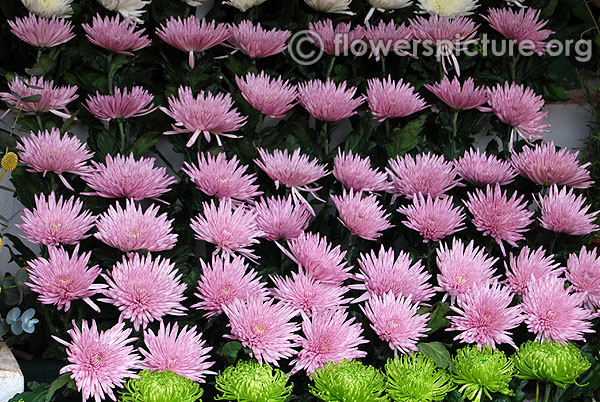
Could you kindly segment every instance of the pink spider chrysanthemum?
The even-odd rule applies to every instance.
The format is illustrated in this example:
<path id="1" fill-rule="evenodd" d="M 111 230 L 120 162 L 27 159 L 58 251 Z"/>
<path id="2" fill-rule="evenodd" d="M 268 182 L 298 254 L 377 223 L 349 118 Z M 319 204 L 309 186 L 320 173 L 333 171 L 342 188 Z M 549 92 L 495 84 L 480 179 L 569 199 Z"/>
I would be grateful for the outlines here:
<path id="1" fill-rule="evenodd" d="M 471 183 L 479 186 L 496 185 L 506 185 L 512 183 L 518 174 L 508 161 L 503 161 L 494 155 L 487 155 L 485 152 L 481 153 L 478 149 L 472 148 L 461 157 L 454 162 L 455 169 L 461 177 Z"/>
<path id="2" fill-rule="evenodd" d="M 210 265 L 201 259 L 202 271 L 197 286 L 195 296 L 199 298 L 200 302 L 193 305 L 190 307 L 207 311 L 204 316 L 208 318 L 219 315 L 223 312 L 223 306 L 227 306 L 237 299 L 245 300 L 251 296 L 259 296 L 264 299 L 267 298 L 268 294 L 265 283 L 261 282 L 258 273 L 247 265 L 242 257 L 238 256 L 231 257 L 213 256 Z"/>
<path id="3" fill-rule="evenodd" d="M 564 233 L 570 235 L 587 235 L 599 230 L 599 226 L 595 222 L 600 211 L 588 212 L 592 205 L 585 205 L 586 199 L 582 194 L 576 196 L 573 190 L 565 187 L 559 190 L 557 185 L 553 185 L 544 197 L 541 193 L 536 200 L 541 212 L 541 216 L 539 220 L 541 226 L 556 233 Z"/>
<path id="4" fill-rule="evenodd" d="M 333 174 L 337 180 L 343 184 L 347 188 L 358 192 L 363 191 L 373 192 L 389 190 L 390 186 L 387 174 L 376 169 L 372 168 L 371 159 L 367 156 L 363 158 L 359 155 L 353 154 L 351 150 L 347 153 L 342 153 L 341 149 L 338 149 L 338 153 L 334 160 Z"/>
<path id="5" fill-rule="evenodd" d="M 391 291 L 382 296 L 372 296 L 361 309 L 371 324 L 371 327 L 382 341 L 388 342 L 389 346 L 395 353 L 400 352 L 405 354 L 409 354 L 418 350 L 417 343 L 420 338 L 424 338 L 429 330 L 427 326 L 429 318 L 429 314 L 417 314 L 418 304 L 411 304 L 411 299 L 400 296 L 395 296 Z"/>
<path id="6" fill-rule="evenodd" d="M 218 374 L 209 370 L 214 365 L 214 361 L 209 361 L 212 347 L 206 347 L 201 333 L 193 327 L 184 326 L 180 331 L 177 323 L 165 325 L 162 320 L 156 334 L 149 329 L 144 332 L 144 341 L 146 349 L 139 349 L 144 359 L 141 363 L 141 368 L 148 369 L 152 371 L 162 371 L 167 370 L 188 378 L 196 383 L 205 383 L 205 376 Z"/>
<path id="7" fill-rule="evenodd" d="M 245 20 L 236 25 L 233 25 L 230 29 L 230 37 L 228 41 L 233 47 L 243 52 L 251 58 L 261 58 L 271 56 L 283 52 L 287 47 L 286 41 L 291 37 L 291 32 L 287 30 L 279 30 L 275 28 L 268 30 L 261 27 L 260 23 L 253 25 L 251 21 Z"/>
<path id="8" fill-rule="evenodd" d="M 244 98 L 253 108 L 270 117 L 276 119 L 284 118 L 286 113 L 295 106 L 296 102 L 297 94 L 296 86 L 291 84 L 288 80 L 283 80 L 281 76 L 275 78 L 268 76 L 263 70 L 259 76 L 250 72 L 244 77 L 236 76 L 236 83 Z"/>
<path id="9" fill-rule="evenodd" d="M 104 164 L 92 161 L 93 169 L 84 179 L 89 187 L 96 191 L 83 194 L 111 198 L 118 198 L 125 197 L 133 200 L 156 199 L 165 193 L 169 191 L 169 186 L 177 181 L 174 177 L 167 175 L 165 167 L 155 167 L 155 158 L 141 158 L 136 161 L 132 153 L 127 157 L 118 154 L 114 157 L 107 155 Z"/>
<path id="10" fill-rule="evenodd" d="M 172 219 L 168 220 L 167 213 L 158 215 L 159 207 L 153 203 L 144 212 L 141 206 L 137 207 L 133 200 L 127 199 L 125 209 L 118 203 L 109 207 L 108 211 L 98 217 L 96 224 L 98 232 L 93 235 L 106 244 L 125 252 L 140 250 L 146 250 L 152 252 L 171 250 L 177 242 L 177 234 L 172 233 Z"/>
<path id="11" fill-rule="evenodd" d="M 511 161 L 514 167 L 521 175 L 538 184 L 546 186 L 557 185 L 563 185 L 575 188 L 588 188 L 594 183 L 590 178 L 590 173 L 588 169 L 591 163 L 580 164 L 578 160 L 579 152 L 573 152 L 566 148 L 557 150 L 553 141 L 536 144 L 533 148 L 525 146 L 520 153 L 512 152 Z"/>
<path id="12" fill-rule="evenodd" d="M 58 310 L 69 311 L 72 301 L 81 299 L 96 311 L 101 312 L 90 296 L 96 295 L 105 286 L 93 283 L 99 275 L 102 270 L 96 265 L 88 267 L 91 251 L 79 255 L 79 245 L 76 245 L 70 257 L 68 252 L 62 248 L 48 247 L 49 258 L 40 257 L 28 262 L 28 270 L 29 280 L 26 284 L 32 291 L 39 294 L 38 299 L 42 304 L 49 304 L 56 305 Z"/>
<path id="13" fill-rule="evenodd" d="M 119 13 L 112 18 L 107 16 L 103 20 L 99 14 L 93 17 L 91 25 L 83 24 L 82 26 L 86 33 L 86 36 L 90 42 L 98 46 L 113 52 L 129 56 L 133 56 L 134 52 L 150 46 L 152 41 L 144 34 L 145 28 L 136 31 L 137 25 L 128 18 L 121 20 Z"/>
<path id="14" fill-rule="evenodd" d="M 266 301 L 257 296 L 244 300 L 236 299 L 229 305 L 222 307 L 230 322 L 227 326 L 231 329 L 231 335 L 225 335 L 226 338 L 235 339 L 241 342 L 243 346 L 251 349 L 251 356 L 260 362 L 279 366 L 279 360 L 289 358 L 295 354 L 294 348 L 300 338 L 296 333 L 299 329 L 298 325 L 291 321 L 297 314 L 291 306 L 281 303 L 274 304 L 272 300 Z"/>
<path id="15" fill-rule="evenodd" d="M 197 155 L 197 165 L 185 162 L 182 169 L 193 181 L 197 189 L 209 196 L 213 196 L 220 200 L 225 199 L 231 199 L 237 202 L 247 202 L 262 194 L 257 184 L 255 184 L 256 174 L 247 174 L 248 165 L 240 165 L 236 155 L 229 160 L 225 153 L 220 153 L 214 156 L 209 152 Z"/>
<path id="16" fill-rule="evenodd" d="M 193 133 L 186 146 L 191 147 L 202 133 L 208 143 L 211 139 L 211 134 L 216 137 L 217 143 L 221 146 L 221 137 L 240 138 L 232 132 L 238 131 L 247 122 L 247 117 L 241 115 L 235 107 L 231 95 L 219 93 L 215 95 L 209 92 L 202 91 L 194 98 L 191 88 L 181 86 L 178 91 L 178 97 L 172 96 L 168 98 L 169 108 L 161 107 L 159 109 L 176 121 L 172 126 L 173 130 L 163 133 L 168 135 L 172 134 Z"/>
<path id="17" fill-rule="evenodd" d="M 476 87 L 473 78 L 469 77 L 462 84 L 456 76 L 451 82 L 446 75 L 439 83 L 423 85 L 447 105 L 456 110 L 462 110 L 475 109 L 482 110 L 482 105 L 487 102 L 487 89 L 484 87 Z"/>
<path id="18" fill-rule="evenodd" d="M 386 214 L 386 211 L 378 201 L 376 195 L 371 195 L 365 196 L 360 192 L 355 192 L 351 189 L 349 193 L 344 189 L 343 194 L 339 196 L 331 195 L 331 198 L 339 214 L 339 219 L 342 223 L 353 235 L 368 240 L 375 240 L 382 236 L 383 231 L 393 227 L 389 221 L 391 214 Z"/>
<path id="19" fill-rule="evenodd" d="M 67 135 L 61 136 L 59 128 L 53 128 L 49 131 L 39 132 L 35 134 L 31 132 L 29 138 L 23 136 L 15 148 L 19 151 L 19 159 L 28 166 L 27 171 L 42 173 L 44 178 L 48 172 L 53 172 L 58 175 L 63 184 L 71 190 L 74 190 L 64 177 L 62 173 L 70 173 L 82 176 L 88 175 L 92 169 L 85 163 L 93 157 L 93 153 L 87 150 L 84 144 L 77 137 Z"/>
<path id="20" fill-rule="evenodd" d="M 103 291 L 105 297 L 98 300 L 107 303 L 112 304 L 121 311 L 120 320 L 128 320 L 132 322 L 136 332 L 141 328 L 145 329 L 149 323 L 159 320 L 168 315 L 184 316 L 186 308 L 180 303 L 186 299 L 184 293 L 186 286 L 181 280 L 181 276 L 175 268 L 175 264 L 168 259 L 154 258 L 149 253 L 145 256 L 135 253 L 130 259 L 124 257 L 122 262 L 117 262 L 109 274 L 102 274 L 109 288 Z"/>
<path id="21" fill-rule="evenodd" d="M 379 61 L 382 56 L 385 56 L 387 51 L 392 50 L 397 50 L 403 53 L 402 49 L 406 48 L 413 36 L 412 28 L 404 24 L 398 25 L 392 20 L 387 24 L 384 20 L 380 20 L 378 25 L 372 26 L 367 23 L 365 27 L 364 41 L 366 42 L 371 50 L 369 57 L 374 56 L 376 61 Z"/>
<path id="22" fill-rule="evenodd" d="M 261 198 L 254 206 L 256 214 L 256 222 L 259 230 L 263 233 L 262 237 L 270 241 L 274 241 L 282 239 L 289 240 L 297 237 L 305 231 L 309 224 L 311 216 L 310 212 L 303 203 L 295 203 L 290 195 L 286 198 L 280 197 L 275 197 Z"/>
<path id="23" fill-rule="evenodd" d="M 153 95 L 143 88 L 135 85 L 130 91 L 126 88 L 122 90 L 116 86 L 114 89 L 114 95 L 102 95 L 97 91 L 95 96 L 91 96 L 87 99 L 85 107 L 99 120 L 109 121 L 113 119 L 124 119 L 143 116 L 151 113 L 157 109 L 152 103 L 154 99 Z"/>
<path id="24" fill-rule="evenodd" d="M 41 48 L 51 48 L 67 42 L 74 38 L 75 34 L 72 31 L 73 27 L 71 22 L 65 19 L 54 16 L 50 19 L 38 17 L 31 12 L 27 17 L 17 18 L 13 21 L 8 21 L 12 33 L 20 39 L 30 45 Z"/>
<path id="25" fill-rule="evenodd" d="M 320 80 L 316 79 L 298 84 L 298 95 L 299 103 L 314 117 L 319 120 L 330 122 L 335 122 L 347 118 L 356 114 L 356 108 L 364 102 L 364 96 L 354 97 L 357 91 L 357 87 L 348 87 L 346 81 L 336 84 L 331 78 L 324 82 Z"/>
<path id="26" fill-rule="evenodd" d="M 25 209 L 21 224 L 14 225 L 22 230 L 26 234 L 25 238 L 32 243 L 41 244 L 48 246 L 55 246 L 59 244 L 76 244 L 81 240 L 90 236 L 90 234 L 86 234 L 94 225 L 96 218 L 87 210 L 82 210 L 83 204 L 80 200 L 73 197 L 63 201 L 62 195 L 57 200 L 54 191 L 47 197 L 43 194 L 35 195 L 35 202 L 36 206 L 33 210 Z"/>
<path id="27" fill-rule="evenodd" d="M 108 398 L 116 401 L 113 388 L 123 388 L 126 378 L 137 378 L 135 371 L 140 368 L 140 358 L 131 343 L 135 342 L 136 338 L 127 338 L 133 330 L 124 328 L 125 324 L 121 322 L 106 331 L 98 331 L 96 322 L 92 320 L 90 325 L 86 320 L 82 321 L 80 330 L 73 319 L 73 328 L 67 331 L 71 338 L 71 344 L 59 338 L 52 336 L 55 340 L 66 347 L 67 359 L 69 363 L 60 370 L 60 374 L 71 373 L 71 378 L 75 380 L 78 391 L 82 393 L 83 401 L 93 397 L 96 402 L 100 402 Z"/>
<path id="28" fill-rule="evenodd" d="M 424 197 L 419 193 L 413 200 L 413 204 L 401 207 L 397 211 L 407 216 L 407 220 L 402 222 L 406 226 L 420 233 L 425 243 L 432 241 L 436 242 L 448 236 L 465 229 L 464 221 L 465 217 L 462 207 L 455 207 L 452 196 L 432 199 L 430 196 Z"/>
<path id="29" fill-rule="evenodd" d="M 312 317 L 303 316 L 302 329 L 305 336 L 299 340 L 298 344 L 301 348 L 298 352 L 297 357 L 289 363 L 294 366 L 291 372 L 293 374 L 304 369 L 309 376 L 318 369 L 324 367 L 325 362 L 340 362 L 345 359 L 350 360 L 365 357 L 367 353 L 358 349 L 358 346 L 369 342 L 363 338 L 361 325 L 352 318 L 348 318 L 348 313 L 343 310 L 326 310 L 319 312 L 313 312 Z"/>
<path id="30" fill-rule="evenodd" d="M 381 122 L 387 119 L 405 117 L 425 109 L 429 107 L 416 91 L 414 87 L 409 83 L 402 80 L 398 81 L 393 81 L 390 74 L 388 77 L 383 79 L 372 79 L 368 80 L 367 95 L 367 102 L 373 116 L 377 120 Z"/>
<path id="31" fill-rule="evenodd" d="M 529 230 L 527 227 L 533 222 L 533 211 L 528 210 L 528 203 L 524 198 L 524 194 L 518 197 L 516 192 L 508 199 L 507 192 L 503 192 L 498 184 L 494 186 L 487 186 L 485 193 L 480 189 L 476 189 L 474 193 L 468 193 L 468 201 L 464 201 L 465 205 L 473 216 L 472 221 L 478 231 L 483 232 L 483 236 L 491 236 L 499 245 L 504 256 L 507 254 L 503 242 L 505 242 L 514 247 L 517 247 L 517 241 L 525 239 L 523 234 Z"/>
<path id="32" fill-rule="evenodd" d="M 550 255 L 546 256 L 546 251 L 541 247 L 534 251 L 525 245 L 521 250 L 517 258 L 511 253 L 509 257 L 509 266 L 505 262 L 507 281 L 508 285 L 512 292 L 519 295 L 523 295 L 526 291 L 531 281 L 542 278 L 548 275 L 553 275 L 557 276 L 565 270 L 559 268 L 560 264 L 554 262 L 554 256 Z"/>
<path id="33" fill-rule="evenodd" d="M 582 307 L 586 297 L 584 293 L 571 293 L 571 288 L 565 289 L 565 282 L 563 278 L 549 275 L 532 282 L 523 296 L 522 307 L 526 316 L 525 321 L 530 332 L 536 334 L 536 339 L 559 342 L 565 344 L 570 341 L 584 341 L 584 334 L 595 332 L 590 321 L 592 317 L 592 313 Z"/>
<path id="34" fill-rule="evenodd" d="M 520 8 L 517 12 L 510 8 L 505 8 L 499 9 L 491 7 L 488 11 L 489 16 L 482 16 L 489 24 L 491 28 L 497 31 L 507 38 L 515 41 L 521 47 L 526 50 L 533 51 L 541 55 L 547 51 L 547 45 L 546 41 L 553 31 L 548 29 L 543 29 L 547 24 L 548 20 L 540 20 L 541 10 L 533 8 Z"/>
<path id="35" fill-rule="evenodd" d="M 309 22 L 309 30 L 307 36 L 314 44 L 326 53 L 330 55 L 337 56 L 343 54 L 356 42 L 362 39 L 364 35 L 364 28 L 360 26 L 352 28 L 350 23 L 339 22 L 334 28 L 331 18 L 314 22 Z"/>
<path id="36" fill-rule="evenodd" d="M 200 20 L 194 14 L 184 19 L 172 17 L 157 28 L 156 33 L 158 37 L 170 45 L 182 51 L 189 53 L 188 66 L 193 69 L 195 65 L 195 57 L 194 53 L 201 53 L 226 41 L 230 37 L 229 24 L 216 24 L 215 21 L 208 22 L 204 19 Z"/>
<path id="37" fill-rule="evenodd" d="M 585 295 L 584 306 L 591 310 L 600 310 L 600 257 L 595 249 L 588 250 L 584 245 L 578 254 L 574 253 L 569 255 L 567 265 L 566 278 L 576 291 Z"/>

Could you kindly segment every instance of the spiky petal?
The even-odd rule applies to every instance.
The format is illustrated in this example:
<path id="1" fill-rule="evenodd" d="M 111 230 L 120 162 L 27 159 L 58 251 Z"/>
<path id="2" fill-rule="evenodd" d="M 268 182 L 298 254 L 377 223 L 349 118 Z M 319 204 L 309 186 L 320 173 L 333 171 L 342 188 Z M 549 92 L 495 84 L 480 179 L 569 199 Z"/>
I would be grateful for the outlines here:
<path id="1" fill-rule="evenodd" d="M 73 27 L 70 21 L 54 16 L 50 19 L 38 17 L 31 12 L 27 17 L 17 18 L 13 21 L 8 21 L 12 33 L 20 39 L 33 46 L 41 48 L 47 48 L 54 47 L 67 42 L 74 38 L 75 34 L 72 31 Z"/>
<path id="2" fill-rule="evenodd" d="M 513 40 L 523 48 L 529 51 L 534 51 L 539 54 L 544 54 L 547 50 L 547 45 L 546 41 L 553 31 L 548 29 L 543 29 L 547 24 L 548 20 L 540 20 L 541 10 L 533 8 L 521 8 L 517 11 L 510 8 L 490 8 L 488 11 L 488 16 L 482 16 L 489 24 L 491 28 L 499 32 L 507 38 Z"/>
<path id="3" fill-rule="evenodd" d="M 472 148 L 468 151 L 460 158 L 454 162 L 454 166 L 461 177 L 469 182 L 479 186 L 496 185 L 506 185 L 512 183 L 518 174 L 508 161 L 503 161 L 494 155 L 487 155 L 485 152 L 481 153 L 479 149 Z"/>
<path id="4" fill-rule="evenodd" d="M 328 79 L 324 82 L 316 79 L 298 84 L 298 95 L 299 103 L 314 117 L 319 120 L 331 122 L 335 122 L 352 116 L 357 113 L 355 109 L 364 102 L 364 96 L 354 97 L 357 91 L 357 87 L 348 87 L 347 81 L 336 84 L 332 79 Z"/>
<path id="5" fill-rule="evenodd" d="M 439 241 L 445 237 L 465 229 L 464 221 L 465 217 L 462 207 L 454 207 L 453 201 L 453 197 L 446 197 L 433 199 L 428 196 L 426 198 L 419 194 L 413 199 L 413 204 L 398 208 L 398 211 L 406 216 L 408 220 L 401 222 L 406 226 L 419 232 L 425 243 L 432 241 Z"/>
<path id="6" fill-rule="evenodd" d="M 382 232 L 392 227 L 389 221 L 390 214 L 386 214 L 386 212 L 378 201 L 376 195 L 363 196 L 360 192 L 355 193 L 352 189 L 349 193 L 344 189 L 342 196 L 331 195 L 331 198 L 335 205 L 340 215 L 339 219 L 342 223 L 353 235 L 368 240 L 375 240 L 382 236 Z"/>
<path id="7" fill-rule="evenodd" d="M 569 256 L 567 263 L 567 267 L 566 278 L 572 285 L 575 290 L 585 295 L 584 306 L 591 310 L 600 310 L 600 257 L 597 252 L 597 249 L 588 250 L 583 245 L 578 255 L 574 253 Z"/>
<path id="8" fill-rule="evenodd" d="M 516 257 L 511 253 L 509 257 L 509 267 L 505 262 L 507 280 L 509 287 L 515 294 L 522 295 L 525 293 L 531 281 L 545 277 L 547 275 L 553 275 L 557 276 L 565 270 L 559 268 L 560 264 L 554 262 L 554 256 L 550 255 L 546 256 L 546 251 L 541 247 L 534 251 L 527 246 L 524 246 Z"/>
<path id="9" fill-rule="evenodd" d="M 99 120 L 109 121 L 113 119 L 126 119 L 136 117 L 144 116 L 151 113 L 157 109 L 152 102 L 154 98 L 149 92 L 142 87 L 138 86 L 133 86 L 130 91 L 126 88 L 122 90 L 116 86 L 114 89 L 114 95 L 102 95 L 97 91 L 95 96 L 90 96 L 86 102 L 86 108 Z"/>
<path id="10" fill-rule="evenodd" d="M 122 20 L 118 14 L 112 18 L 108 17 L 103 18 L 98 14 L 92 18 L 92 25 L 84 24 L 82 26 L 86 33 L 86 36 L 91 43 L 108 50 L 124 55 L 133 56 L 134 52 L 147 47 L 151 45 L 151 41 L 145 33 L 145 29 L 136 30 L 136 23 L 131 23 L 130 19 L 126 18 Z"/>
<path id="11" fill-rule="evenodd" d="M 371 79 L 368 81 L 367 94 L 367 101 L 372 114 L 375 119 L 381 122 L 387 119 L 405 117 L 416 113 L 429 107 L 416 91 L 410 83 L 405 83 L 402 79 L 399 81 L 393 81 L 390 74 L 388 77 L 383 79 Z"/>
<path id="12" fill-rule="evenodd" d="M 256 203 L 254 207 L 258 229 L 262 232 L 265 239 L 272 241 L 283 239 L 287 240 L 295 238 L 304 232 L 308 226 L 311 217 L 310 212 L 304 204 L 294 202 L 291 196 L 285 198 L 281 197 L 274 197 L 262 198 Z"/>
<path id="13" fill-rule="evenodd" d="M 342 153 L 341 149 L 338 149 L 338 153 L 334 160 L 334 165 L 333 174 L 337 180 L 343 184 L 347 189 L 351 189 L 358 192 L 363 191 L 375 192 L 388 190 L 390 187 L 387 174 L 372 167 L 370 156 L 362 157 L 349 151 L 348 153 Z"/>
<path id="14" fill-rule="evenodd" d="M 250 72 L 244 77 L 236 76 L 236 83 L 244 98 L 253 108 L 270 117 L 276 119 L 283 118 L 288 111 L 295 105 L 297 94 L 296 86 L 291 84 L 288 80 L 283 80 L 281 76 L 275 78 L 268 76 L 263 70 L 259 76 Z"/>
<path id="15" fill-rule="evenodd" d="M 291 32 L 287 30 L 279 30 L 275 28 L 268 30 L 263 28 L 259 23 L 255 26 L 250 20 L 245 20 L 236 25 L 231 26 L 230 31 L 230 37 L 228 41 L 233 47 L 240 50 L 251 58 L 261 58 L 271 56 L 283 52 L 287 47 L 286 41 L 291 37 Z"/>
<path id="16" fill-rule="evenodd" d="M 594 232 L 598 230 L 599 226 L 594 223 L 600 211 L 589 212 L 591 205 L 585 205 L 586 199 L 582 194 L 576 196 L 571 188 L 563 187 L 560 191 L 555 184 L 549 189 L 548 193 L 544 196 L 540 194 L 536 200 L 541 210 L 541 216 L 539 219 L 541 226 L 556 233 L 563 233 L 571 235 L 586 235 Z"/>

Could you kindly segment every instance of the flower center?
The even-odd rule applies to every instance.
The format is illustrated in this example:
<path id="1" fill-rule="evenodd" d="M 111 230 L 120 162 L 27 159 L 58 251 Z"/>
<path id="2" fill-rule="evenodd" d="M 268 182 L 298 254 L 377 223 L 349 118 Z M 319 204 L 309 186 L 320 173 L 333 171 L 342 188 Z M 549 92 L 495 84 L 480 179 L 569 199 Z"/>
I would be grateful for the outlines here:
<path id="1" fill-rule="evenodd" d="M 103 355 L 100 353 L 96 353 L 91 356 L 90 355 L 89 363 L 92 367 L 97 368 L 101 367 L 103 363 Z"/>

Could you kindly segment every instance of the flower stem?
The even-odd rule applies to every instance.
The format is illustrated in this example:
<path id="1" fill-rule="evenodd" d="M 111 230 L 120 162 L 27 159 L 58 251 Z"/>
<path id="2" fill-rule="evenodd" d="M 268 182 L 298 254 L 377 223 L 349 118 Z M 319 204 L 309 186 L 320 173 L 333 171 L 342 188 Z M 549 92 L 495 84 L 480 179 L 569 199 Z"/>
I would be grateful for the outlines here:
<path id="1" fill-rule="evenodd" d="M 539 381 L 536 381 L 536 395 L 535 402 L 539 402 Z"/>
<path id="2" fill-rule="evenodd" d="M 386 119 L 384 122 L 386 134 L 386 138 L 390 138 L 390 133 L 391 131 L 389 119 Z"/>
<path id="3" fill-rule="evenodd" d="M 37 54 L 36 57 L 36 64 L 40 62 L 39 61 L 42 55 L 42 48 L 38 48 Z"/>
<path id="4" fill-rule="evenodd" d="M 42 122 L 41 116 L 40 114 L 36 114 L 36 120 L 38 127 L 40 131 L 44 131 L 44 126 Z"/>
<path id="5" fill-rule="evenodd" d="M 352 265 L 352 259 L 354 252 L 354 248 L 355 236 L 351 233 L 353 232 L 349 232 L 348 250 L 347 252 L 346 259 L 349 264 Z"/>
<path id="6" fill-rule="evenodd" d="M 107 72 L 108 88 L 108 92 L 112 97 L 114 94 L 113 81 L 116 71 L 113 70 L 112 65 L 112 54 L 109 53 L 107 56 Z"/>
<path id="7" fill-rule="evenodd" d="M 264 116 L 261 112 L 259 115 L 258 127 L 257 128 L 257 132 L 259 135 L 263 128 L 264 118 Z"/>
<path id="8" fill-rule="evenodd" d="M 548 382 L 545 387 L 545 392 L 543 402 L 549 402 L 550 398 L 550 393 L 552 385 L 552 383 Z"/>
<path id="9" fill-rule="evenodd" d="M 454 159 L 458 156 L 457 153 L 457 149 L 456 140 L 458 132 L 458 120 L 459 112 L 458 110 L 454 110 L 453 120 L 452 127 L 451 150 L 452 154 L 452 159 Z"/>
<path id="10" fill-rule="evenodd" d="M 121 145 L 120 147 L 121 155 L 125 156 L 124 155 L 125 145 L 126 139 L 123 122 L 124 121 L 120 120 L 118 121 L 119 133 L 120 131 Z"/>
<path id="11" fill-rule="evenodd" d="M 520 55 L 517 55 L 512 57 L 512 61 L 510 66 L 511 70 L 511 78 L 513 82 L 517 82 L 517 78 L 516 71 L 517 64 L 520 58 Z"/>
<path id="12" fill-rule="evenodd" d="M 329 78 L 333 69 L 336 57 L 337 56 L 331 56 L 331 58 L 329 66 L 327 71 L 326 78 Z"/>
<path id="13" fill-rule="evenodd" d="M 386 72 L 385 56 L 382 55 L 381 58 L 382 72 L 384 76 Z"/>
<path id="14" fill-rule="evenodd" d="M 329 142 L 328 127 L 328 123 L 327 121 L 323 121 L 322 129 L 321 131 L 321 135 L 324 139 L 325 144 L 324 149 L 324 154 L 326 158 L 329 153 Z"/>

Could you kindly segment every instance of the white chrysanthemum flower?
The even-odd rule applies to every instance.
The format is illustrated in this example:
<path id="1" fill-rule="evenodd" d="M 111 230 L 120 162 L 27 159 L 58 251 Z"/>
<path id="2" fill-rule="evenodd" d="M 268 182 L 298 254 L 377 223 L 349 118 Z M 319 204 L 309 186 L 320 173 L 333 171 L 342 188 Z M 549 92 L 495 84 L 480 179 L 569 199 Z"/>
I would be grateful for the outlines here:
<path id="1" fill-rule="evenodd" d="M 243 12 L 244 12 L 253 7 L 261 4 L 265 2 L 267 0 L 228 0 L 223 2 L 223 4 L 226 4 L 234 7 Z"/>
<path id="2" fill-rule="evenodd" d="M 470 15 L 479 5 L 477 0 L 418 0 L 421 11 L 430 14 L 435 14 L 442 16 L 452 17 Z"/>
<path id="3" fill-rule="evenodd" d="M 140 18 L 145 11 L 144 8 L 146 5 L 151 3 L 151 0 L 97 0 L 102 6 L 111 11 L 115 11 L 122 15 L 124 18 L 128 18 L 135 22 L 142 24 L 144 22 Z"/>
<path id="4" fill-rule="evenodd" d="M 193 7 L 198 7 L 204 4 L 208 0 L 181 0 L 183 1 L 189 5 Z"/>
<path id="5" fill-rule="evenodd" d="M 523 4 L 524 2 L 524 0 L 503 0 L 506 2 L 510 5 L 515 5 L 519 7 L 527 7 Z"/>
<path id="6" fill-rule="evenodd" d="M 40 17 L 49 18 L 55 16 L 59 18 L 68 18 L 72 16 L 73 12 L 71 6 L 72 0 L 21 0 L 24 6 L 30 11 Z"/>
<path id="7" fill-rule="evenodd" d="M 369 4 L 374 8 L 381 10 L 394 10 L 403 8 L 408 7 L 412 5 L 412 0 L 368 0 Z"/>
<path id="8" fill-rule="evenodd" d="M 304 0 L 307 5 L 316 10 L 327 13 L 338 13 L 351 15 L 355 14 L 348 9 L 352 0 Z"/>

